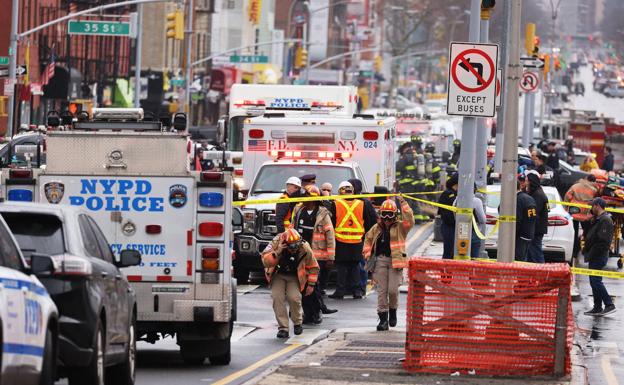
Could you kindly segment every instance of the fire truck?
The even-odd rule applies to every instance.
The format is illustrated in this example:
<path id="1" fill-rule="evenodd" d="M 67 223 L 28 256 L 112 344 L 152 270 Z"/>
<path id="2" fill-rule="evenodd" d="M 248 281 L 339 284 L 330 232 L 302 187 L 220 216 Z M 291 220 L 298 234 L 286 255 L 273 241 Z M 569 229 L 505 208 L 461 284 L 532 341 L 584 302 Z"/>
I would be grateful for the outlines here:
<path id="1" fill-rule="evenodd" d="M 232 198 L 232 171 L 228 168 L 211 171 L 189 171 L 189 159 L 193 147 L 184 130 L 185 121 L 177 127 L 180 131 L 174 132 L 160 122 L 143 119 L 143 109 L 93 109 L 93 119 L 74 122 L 70 131 L 49 131 L 46 140 L 46 168 L 14 168 L 2 170 L 3 196 L 8 200 L 33 201 L 82 207 L 90 213 L 104 232 L 116 256 L 124 249 L 137 249 L 142 255 L 141 265 L 123 270 L 137 297 L 137 336 L 142 340 L 153 343 L 166 336 L 176 336 L 184 361 L 198 365 L 208 357 L 213 364 L 228 364 L 230 360 L 230 339 L 236 314 L 236 286 L 231 276 Z"/>
<path id="2" fill-rule="evenodd" d="M 589 116 L 584 115 L 572 114 L 571 120 L 568 124 L 568 132 L 574 139 L 575 146 L 586 152 L 595 154 L 598 164 L 602 164 L 604 157 L 604 149 L 608 146 L 612 148 L 612 152 L 614 156 L 614 171 L 619 172 L 623 170 L 624 164 L 624 125 L 616 124 L 612 118 L 597 117 L 593 114 Z"/>
<path id="3" fill-rule="evenodd" d="M 341 181 L 354 178 L 361 179 L 364 191 L 371 192 L 381 186 L 387 191 L 393 189 L 395 178 L 395 151 L 393 141 L 396 123 L 395 118 L 377 119 L 369 115 L 356 115 L 350 118 L 321 115 L 285 116 L 281 114 L 266 114 L 261 117 L 247 119 L 244 123 L 244 175 L 246 185 L 250 186 L 247 197 L 248 201 L 280 198 L 285 187 L 285 181 L 292 176 L 300 177 L 307 174 L 315 174 L 318 185 L 328 181 L 336 190 Z M 247 279 L 249 270 L 261 270 L 260 253 L 277 232 L 275 220 L 275 204 L 252 205 L 245 205 L 242 211 L 244 221 L 242 233 L 236 235 L 236 250 L 235 273 L 239 282 Z"/>

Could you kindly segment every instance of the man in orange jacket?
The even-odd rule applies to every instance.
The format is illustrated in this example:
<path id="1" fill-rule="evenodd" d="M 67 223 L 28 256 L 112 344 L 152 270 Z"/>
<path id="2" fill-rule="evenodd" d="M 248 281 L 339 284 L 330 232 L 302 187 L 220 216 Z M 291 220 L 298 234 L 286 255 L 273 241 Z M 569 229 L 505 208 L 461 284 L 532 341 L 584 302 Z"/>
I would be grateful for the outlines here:
<path id="1" fill-rule="evenodd" d="M 564 202 L 579 204 L 589 204 L 598 195 L 599 189 L 596 184 L 596 177 L 590 173 L 585 179 L 581 179 L 569 189 L 565 195 Z M 570 212 L 573 219 L 574 235 L 573 258 L 577 257 L 580 250 L 579 227 L 579 223 L 582 227 L 585 234 L 591 216 L 590 209 L 571 206 L 566 206 L 566 209 Z"/>

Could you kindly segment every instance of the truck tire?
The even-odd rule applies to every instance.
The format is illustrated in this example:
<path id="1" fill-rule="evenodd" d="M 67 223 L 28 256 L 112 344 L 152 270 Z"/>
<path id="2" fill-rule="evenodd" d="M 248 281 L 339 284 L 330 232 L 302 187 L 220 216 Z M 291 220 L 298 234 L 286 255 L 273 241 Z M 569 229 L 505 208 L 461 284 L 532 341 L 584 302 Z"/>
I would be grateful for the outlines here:
<path id="1" fill-rule="evenodd" d="M 210 363 L 215 366 L 218 366 L 229 365 L 231 360 L 231 349 L 230 342 L 228 339 L 228 342 L 227 351 L 221 355 L 209 356 Z"/>
<path id="2" fill-rule="evenodd" d="M 132 319 L 129 326 L 128 333 L 129 341 L 126 356 L 123 362 L 108 369 L 106 378 L 106 382 L 111 385 L 133 385 L 135 381 L 136 365 L 136 317 L 133 315 Z"/>
<path id="3" fill-rule="evenodd" d="M 39 385 L 53 385 L 55 381 L 55 376 L 54 374 L 56 361 L 54 353 L 55 348 L 54 345 L 53 335 L 52 331 L 48 329 L 46 332 L 42 367 L 40 375 Z"/>
<path id="4" fill-rule="evenodd" d="M 183 360 L 186 365 L 193 366 L 198 366 L 203 365 L 206 357 L 203 352 L 198 349 L 191 343 L 180 343 L 180 352 Z"/>
<path id="5" fill-rule="evenodd" d="M 90 362 L 86 367 L 72 368 L 68 370 L 69 375 L 68 378 L 69 385 L 105 385 L 105 339 L 100 320 L 96 324 L 93 350 L 94 354 Z"/>

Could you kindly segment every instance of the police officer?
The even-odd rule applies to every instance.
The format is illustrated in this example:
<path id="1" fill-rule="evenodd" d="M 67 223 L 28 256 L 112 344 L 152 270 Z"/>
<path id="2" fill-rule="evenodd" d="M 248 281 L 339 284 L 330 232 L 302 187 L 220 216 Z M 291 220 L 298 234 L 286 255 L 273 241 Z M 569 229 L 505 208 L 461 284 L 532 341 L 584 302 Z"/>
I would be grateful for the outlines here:
<path id="1" fill-rule="evenodd" d="M 309 244 L 303 240 L 300 234 L 294 228 L 289 228 L 284 232 L 277 235 L 262 253 L 262 261 L 265 268 L 265 272 L 271 291 L 274 312 L 278 323 L 278 329 L 277 338 L 289 338 L 289 326 L 288 311 L 286 305 L 287 301 L 290 312 L 290 316 L 293 322 L 295 335 L 299 335 L 303 332 L 302 293 L 306 296 L 312 295 L 317 281 L 319 268 Z"/>
<path id="2" fill-rule="evenodd" d="M 335 253 L 335 235 L 330 212 L 317 201 L 301 202 L 294 208 L 292 223 L 294 228 L 300 233 L 302 237 L 311 247 L 313 254 L 319 265 L 320 271 L 319 283 L 315 287 L 313 295 L 303 297 L 304 323 L 309 323 L 320 324 L 322 321 L 321 310 L 325 314 L 330 314 L 337 311 L 333 309 L 329 309 L 324 305 L 320 291 L 319 285 L 325 285 L 329 274 L 330 264 L 333 264 Z M 319 188 L 313 185 L 309 185 L 304 188 L 306 197 L 317 197 L 321 196 Z"/>
<path id="3" fill-rule="evenodd" d="M 516 236 L 515 259 L 519 261 L 527 261 L 527 255 L 529 246 L 535 234 L 535 224 L 537 216 L 537 210 L 535 201 L 530 195 L 523 191 L 522 186 L 525 180 L 524 175 L 517 180 L 517 195 L 516 224 Z"/>
<path id="4" fill-rule="evenodd" d="M 316 175 L 314 174 L 306 174 L 301 177 L 302 188 L 304 189 L 309 185 L 315 185 L 316 183 Z"/>
<path id="5" fill-rule="evenodd" d="M 540 263 L 544 263 L 545 261 L 542 246 L 543 238 L 548 230 L 548 220 L 549 206 L 548 199 L 541 186 L 540 177 L 537 171 L 532 170 L 527 172 L 526 177 L 526 191 L 534 200 L 536 204 L 536 214 L 535 229 L 534 236 L 529 246 L 527 257 L 529 262 Z"/>
<path id="6" fill-rule="evenodd" d="M 275 220 L 278 233 L 283 233 L 287 227 L 289 227 L 293 209 L 297 203 L 290 202 L 276 203 L 276 215 Z M 302 184 L 301 180 L 297 177 L 293 176 L 286 181 L 286 191 L 279 199 L 296 198 L 302 196 L 301 188 Z"/>

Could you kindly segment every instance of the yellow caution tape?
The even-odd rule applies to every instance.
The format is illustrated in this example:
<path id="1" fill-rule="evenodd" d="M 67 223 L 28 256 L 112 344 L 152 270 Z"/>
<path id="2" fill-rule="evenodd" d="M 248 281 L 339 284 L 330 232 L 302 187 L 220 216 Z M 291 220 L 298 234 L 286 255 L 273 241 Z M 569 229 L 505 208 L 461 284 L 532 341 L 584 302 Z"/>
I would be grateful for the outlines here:
<path id="1" fill-rule="evenodd" d="M 487 236 L 482 233 L 481 232 L 478 227 L 476 220 L 477 219 L 473 216 L 472 218 L 473 226 L 475 233 L 479 239 L 484 240 L 491 238 L 498 230 L 501 223 L 497 221 L 495 225 L 488 235 Z"/>
<path id="2" fill-rule="evenodd" d="M 411 196 L 420 195 L 431 195 L 440 194 L 444 192 L 445 191 L 433 191 L 429 192 L 422 192 L 406 193 L 402 193 L 402 195 L 407 195 Z"/>
<path id="3" fill-rule="evenodd" d="M 506 223 L 512 222 L 516 223 L 516 216 L 514 215 L 510 216 L 499 216 L 497 222 L 508 222 Z"/>
<path id="4" fill-rule="evenodd" d="M 549 201 L 550 204 L 558 204 L 564 206 L 576 207 L 581 208 L 589 209 L 593 206 L 586 204 L 577 203 L 558 201 Z M 607 207 L 604 211 L 611 212 L 620 214 L 624 214 L 624 209 L 620 209 Z"/>
<path id="5" fill-rule="evenodd" d="M 413 197 L 405 194 L 401 194 L 403 197 L 408 199 L 426 204 L 448 210 L 452 212 L 457 212 L 461 210 L 456 207 L 442 204 L 418 198 Z M 472 213 L 472 209 L 468 209 L 470 210 L 470 214 Z"/>
<path id="6" fill-rule="evenodd" d="M 456 208 L 456 213 L 462 215 L 470 215 L 472 216 L 474 208 Z"/>
<path id="7" fill-rule="evenodd" d="M 367 198 L 386 197 L 398 196 L 402 194 L 392 193 L 394 194 L 368 194 L 346 195 L 334 195 L 328 196 L 308 197 L 286 198 L 263 199 L 259 200 L 254 200 L 238 201 L 232 202 L 233 207 L 252 205 L 262 204 L 285 203 L 301 202 L 320 201 L 326 200 L 347 199 Z"/>
<path id="8" fill-rule="evenodd" d="M 577 275 L 598 276 L 607 278 L 620 279 L 624 279 L 624 272 L 619 272 L 600 270 L 584 268 L 575 267 L 571 267 L 570 269 L 572 273 Z M 498 262 L 494 259 L 484 258 L 471 258 L 475 261 L 486 262 Z M 518 261 L 514 261 L 514 263 L 529 264 L 535 264 L 531 262 Z"/>

